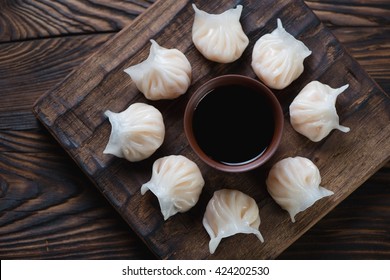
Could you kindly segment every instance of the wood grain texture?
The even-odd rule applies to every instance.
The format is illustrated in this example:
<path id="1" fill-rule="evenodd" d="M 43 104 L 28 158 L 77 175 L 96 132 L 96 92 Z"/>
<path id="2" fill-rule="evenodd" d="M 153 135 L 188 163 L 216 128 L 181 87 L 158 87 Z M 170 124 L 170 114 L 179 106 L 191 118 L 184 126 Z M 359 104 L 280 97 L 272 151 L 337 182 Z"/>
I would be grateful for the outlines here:
<path id="1" fill-rule="evenodd" d="M 208 168 L 197 159 L 186 142 L 182 129 L 181 119 L 188 95 L 200 84 L 212 77 L 226 73 L 238 73 L 253 76 L 249 68 L 241 65 L 250 65 L 248 51 L 244 55 L 239 64 L 217 65 L 204 60 L 194 48 L 188 35 L 192 24 L 185 20 L 193 13 L 190 3 L 185 1 L 171 2 L 167 1 L 147 11 L 130 26 L 122 31 L 109 43 L 105 45 L 70 76 L 40 101 L 35 108 L 37 115 L 123 217 L 159 257 L 167 258 L 274 258 L 323 216 L 344 199 L 388 160 L 390 145 L 388 138 L 390 132 L 389 113 L 390 99 L 375 84 L 329 32 L 325 30 L 316 17 L 299 1 L 275 1 L 260 4 L 249 1 L 242 1 L 248 12 L 242 14 L 243 27 L 253 42 L 263 34 L 274 29 L 276 17 L 280 17 L 288 30 L 305 42 L 313 52 L 313 59 L 307 62 L 306 73 L 288 88 L 288 92 L 295 92 L 310 80 L 318 79 L 328 84 L 350 84 L 350 90 L 339 99 L 341 122 L 354 128 L 341 144 L 336 134 L 319 144 L 313 144 L 299 136 L 288 125 L 280 149 L 272 162 L 263 168 L 239 177 L 232 174 L 223 174 Z M 168 135 L 162 148 L 148 160 L 135 164 L 102 154 L 110 129 L 109 124 L 101 113 L 105 110 L 121 111 L 135 101 L 146 102 L 123 73 L 124 68 L 146 58 L 149 47 L 149 38 L 155 38 L 163 46 L 174 46 L 182 50 L 193 63 L 193 85 L 186 97 L 180 98 L 174 102 L 158 102 L 154 103 L 164 115 Z M 149 179 L 152 161 L 165 154 L 183 154 L 197 162 L 205 176 L 207 187 L 198 204 L 190 213 L 176 216 L 164 223 L 153 195 L 140 196 L 139 186 Z M 299 222 L 291 224 L 286 214 L 275 205 L 265 191 L 263 182 L 266 171 L 275 160 L 294 155 L 303 155 L 312 159 L 319 167 L 323 176 L 323 185 L 335 191 L 335 195 L 316 203 L 310 210 L 299 215 Z M 240 188 L 254 197 L 258 202 L 264 219 L 260 229 L 267 241 L 263 244 L 254 243 L 253 236 L 238 235 L 223 241 L 223 245 L 215 255 L 209 256 L 207 245 L 209 239 L 200 223 L 206 203 L 215 189 L 227 187 Z M 277 93 L 285 112 L 295 95 L 280 91 Z M 208 4 L 207 9 L 212 12 L 219 12 L 231 7 L 233 3 Z M 248 11 L 260 9 L 265 11 L 261 20 Z M 374 146 L 382 146 L 382 151 L 374 150 Z M 199 0 L 198 5 L 202 8 L 206 3 Z M 240 245 L 252 243 L 251 247 Z M 86 73 L 86 68 L 94 74 Z M 232 246 L 239 250 L 230 250 Z M 348 174 L 355 174 L 352 179 Z"/>
<path id="2" fill-rule="evenodd" d="M 55 38 L 44 40 L 35 40 L 20 42 L 0 44 L 0 89 L 1 93 L 0 112 L 0 129 L 24 130 L 25 129 L 37 128 L 37 122 L 31 110 L 32 104 L 43 94 L 59 82 L 77 66 L 88 57 L 98 48 L 114 35 L 108 34 L 100 34 L 98 35 L 83 35 L 71 37 Z"/>
<path id="3" fill-rule="evenodd" d="M 103 254 L 107 258 L 113 259 L 134 258 L 150 258 L 151 254 L 133 233 L 128 231 L 128 227 L 107 202 L 96 190 L 51 137 L 40 127 L 30 108 L 37 98 L 61 80 L 112 36 L 110 32 L 116 32 L 149 6 L 151 2 L 141 1 L 135 3 L 119 1 L 102 1 L 99 8 L 99 3 L 68 1 L 32 1 L 26 2 L 2 1 L 0 9 L 1 32 L 0 39 L 6 43 L 0 45 L 0 70 L 1 106 L 0 111 L 1 169 L 0 237 L 0 254 L 2 259 L 35 258 L 55 258 L 59 259 L 96 258 Z M 43 37 L 63 37 L 45 39 Z M 90 33 L 94 35 L 82 35 Z"/>
<path id="4" fill-rule="evenodd" d="M 388 222 L 390 215 L 390 208 L 388 202 L 390 194 L 389 188 L 390 172 L 390 164 L 388 164 L 380 170 L 339 205 L 298 240 L 279 256 L 279 259 L 380 259 L 386 260 L 390 259 L 390 223 Z M 344 244 L 341 247 L 340 242 Z"/>
<path id="5" fill-rule="evenodd" d="M 341 26 L 378 27 L 379 26 L 386 27 L 390 22 L 390 8 L 388 2 L 384 0 L 373 1 L 365 0 L 348 1 L 321 0 L 317 1 L 305 1 L 308 6 L 313 10 L 323 23 L 327 24 L 331 29 Z"/>
<path id="6" fill-rule="evenodd" d="M 390 62 L 388 58 L 390 43 L 388 39 L 390 35 L 390 6 L 387 0 L 367 1 L 330 1 L 322 1 L 306 1 L 306 3 L 333 33 L 360 64 L 380 85 L 387 92 L 390 85 L 387 78 L 390 74 Z"/>
<path id="7" fill-rule="evenodd" d="M 27 98 L 26 93 L 37 97 L 50 89 L 83 61 L 100 46 L 93 41 L 103 42 L 92 33 L 83 44 L 79 44 L 80 36 L 66 36 L 67 43 L 58 45 L 56 53 L 56 66 L 45 66 L 45 51 L 50 52 L 51 47 L 58 38 L 39 39 L 36 44 L 31 43 L 32 37 L 26 41 L 0 44 L 0 115 L 0 209 L 0 224 L 9 226 L 0 227 L 0 259 L 50 259 L 54 258 L 85 259 L 140 259 L 153 257 L 146 248 L 79 169 L 74 166 L 73 162 L 35 119 L 31 110 L 33 98 Z M 282 253 L 279 258 L 287 259 L 390 259 L 388 227 L 390 195 L 390 164 L 381 169 L 358 189 Z M 326 1 L 327 13 L 321 13 L 321 6 L 312 6 L 325 1 L 305 1 L 344 45 L 363 67 L 379 84 L 386 92 L 390 92 L 390 48 L 387 39 L 390 35 L 389 24 L 381 24 L 381 15 L 389 10 L 387 1 Z M 35 197 L 42 196 L 48 206 L 51 198 L 55 198 L 58 211 L 52 214 L 50 206 L 43 209 L 37 203 L 23 212 L 35 218 L 14 218 L 20 211 L 16 208 L 9 207 L 12 199 L 17 204 L 27 203 L 32 196 L 28 190 L 32 185 L 43 186 Z M 369 27 L 352 24 L 339 10 L 340 3 L 348 6 L 350 15 L 359 14 L 365 8 L 377 7 L 369 17 L 376 25 Z M 33 177 L 30 173 L 38 173 L 25 168 L 38 165 L 49 166 L 53 164 L 55 158 L 55 168 L 46 168 Z M 9 79 L 16 81 L 20 75 L 29 80 L 29 87 L 17 82 L 10 83 Z M 61 53 L 71 50 L 77 54 L 70 60 Z M 13 10 L 19 10 L 18 5 L 23 5 L 23 1 L 13 1 Z M 13 57 L 12 44 L 23 59 Z M 39 218 L 44 219 L 49 216 L 53 218 L 45 223 L 39 223 Z M 70 198 L 66 189 L 71 189 L 75 199 Z M 9 106 L 1 106 L 6 102 L 16 108 L 12 110 Z M 88 219 L 85 218 L 84 209 L 88 209 Z M 55 183 L 61 181 L 60 187 L 56 190 Z M 95 35 L 109 38 L 111 34 Z M 57 175 L 55 180 L 51 176 L 53 170 Z M 3 96 L 4 89 L 8 91 L 5 99 Z M 17 37 L 15 32 L 14 40 L 24 40 Z M 9 206 L 5 211 L 3 207 L 3 203 Z M 331 20 L 341 16 L 343 20 Z M 10 26 L 13 22 L 5 22 L 6 26 Z M 19 22 L 24 26 L 29 27 L 27 23 Z M 97 11 L 104 18 L 103 12 Z M 1 22 L 0 31 L 4 27 Z M 3 152 L 8 155 L 3 158 Z M 21 158 L 25 163 L 21 164 Z"/>
<path id="8" fill-rule="evenodd" d="M 153 3 L 153 1 L 141 0 L 131 0 L 125 1 L 115 0 L 111 1 L 103 0 L 92 1 L 84 0 L 77 1 L 67 0 L 54 1 L 50 0 L 29 0 L 25 1 L 3 0 L 0 4 L 0 42 L 5 42 L 59 36 L 64 36 L 78 34 L 113 32 L 118 31 L 127 25 Z"/>
<path id="9" fill-rule="evenodd" d="M 31 259 L 40 258 L 73 259 L 84 258 L 93 259 L 104 253 L 105 258 L 113 259 L 126 258 L 150 258 L 151 254 L 132 232 L 128 231 L 125 224 L 102 196 L 95 189 L 67 155 L 56 144 L 51 137 L 42 131 L 26 132 L 17 132 L 0 131 L 1 144 L 0 149 L 0 187 L 0 255 L 2 259 Z"/>

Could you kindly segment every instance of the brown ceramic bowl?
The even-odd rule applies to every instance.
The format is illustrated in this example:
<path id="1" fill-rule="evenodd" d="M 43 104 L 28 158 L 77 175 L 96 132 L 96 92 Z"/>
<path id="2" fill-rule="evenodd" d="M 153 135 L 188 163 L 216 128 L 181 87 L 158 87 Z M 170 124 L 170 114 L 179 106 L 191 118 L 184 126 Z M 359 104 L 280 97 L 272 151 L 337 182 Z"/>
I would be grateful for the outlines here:
<path id="1" fill-rule="evenodd" d="M 260 82 L 247 76 L 235 75 L 223 75 L 210 80 L 198 88 L 191 97 L 186 107 L 184 117 L 184 127 L 185 133 L 190 145 L 196 154 L 208 165 L 222 171 L 231 172 L 241 172 L 250 170 L 259 167 L 269 160 L 278 148 L 282 136 L 284 121 L 284 116 L 279 102 L 271 90 Z M 194 115 L 199 113 L 196 112 L 197 108 L 204 107 L 201 102 L 209 102 L 203 100 L 210 100 L 209 94 L 214 94 L 214 92 L 221 91 L 221 87 L 228 92 L 231 88 L 236 89 L 248 89 L 249 92 L 260 95 L 258 97 L 262 100 L 261 104 L 253 104 L 254 102 L 241 104 L 241 107 L 247 107 L 249 111 L 260 111 L 265 108 L 261 119 L 258 126 L 257 121 L 247 128 L 248 124 L 243 122 L 241 127 L 246 127 L 245 129 L 259 130 L 263 133 L 262 129 L 265 119 L 265 127 L 271 127 L 265 148 L 256 157 L 238 162 L 232 163 L 227 163 L 212 156 L 207 152 L 205 152 L 205 137 L 207 142 L 208 134 L 203 135 L 202 145 L 200 143 L 199 130 L 199 118 L 194 120 Z M 220 94 L 213 97 L 218 99 L 218 105 L 210 108 L 216 108 L 208 110 L 210 112 L 217 111 L 216 118 L 218 117 L 220 106 L 224 106 L 227 95 Z M 239 154 L 245 145 L 241 145 L 241 147 L 234 147 L 225 151 L 231 151 Z M 204 122 L 206 127 L 213 119 L 208 119 Z M 217 147 L 219 142 L 224 143 L 227 137 L 217 141 Z M 233 122 L 237 115 L 232 114 Z M 227 122 L 231 122 L 232 119 L 226 118 Z M 230 127 L 229 123 L 221 125 L 228 125 L 225 127 Z M 213 113 L 208 117 L 213 118 Z M 221 122 L 226 120 L 222 117 Z M 194 121 L 198 122 L 197 127 Z M 209 141 L 215 141 L 210 138 Z"/>

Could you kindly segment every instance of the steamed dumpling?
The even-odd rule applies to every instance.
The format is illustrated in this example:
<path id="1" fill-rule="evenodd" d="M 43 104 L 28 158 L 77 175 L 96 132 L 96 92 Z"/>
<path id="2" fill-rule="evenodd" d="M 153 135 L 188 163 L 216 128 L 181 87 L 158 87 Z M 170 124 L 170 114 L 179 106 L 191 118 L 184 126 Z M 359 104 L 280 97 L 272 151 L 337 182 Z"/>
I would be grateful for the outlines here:
<path id="1" fill-rule="evenodd" d="M 252 61 L 251 65 L 258 78 L 269 87 L 275 89 L 283 89 L 289 85 L 301 75 L 304 69 L 303 62 L 305 58 L 309 56 L 311 52 L 304 44 L 304 43 L 296 39 L 283 28 L 281 20 L 277 18 L 277 28 L 271 33 L 263 35 L 255 44 L 252 54 Z"/>
<path id="2" fill-rule="evenodd" d="M 336 89 L 330 87 L 317 81 L 312 81 L 304 87 L 291 104 L 290 107 L 290 120 L 292 125 L 295 130 L 315 142 L 320 141 L 328 135 L 334 128 L 346 133 L 351 130 L 347 127 L 343 126 L 339 124 L 339 117 L 336 111 L 335 105 L 337 96 L 348 88 L 348 84 Z"/>
<path id="3" fill-rule="evenodd" d="M 193 207 L 197 203 L 203 187 L 205 183 L 201 173 L 197 165 L 192 161 L 181 155 L 171 155 L 159 159 L 154 162 L 152 169 L 152 176 L 149 182 L 142 185 L 141 190 L 142 195 L 151 190 L 158 199 L 160 206 L 160 208 L 165 220 L 179 212 L 182 213 L 187 211 Z"/>
<path id="4" fill-rule="evenodd" d="M 203 225 L 210 237 L 209 248 L 211 254 L 213 254 L 218 246 L 222 238 L 228 237 L 238 233 L 255 234 L 261 242 L 265 242 L 259 230 L 260 220 L 259 209 L 254 199 L 240 191 L 231 189 L 220 189 L 222 190 L 215 191 L 213 196 L 207 205 L 203 220 Z"/>
<path id="5" fill-rule="evenodd" d="M 131 78 L 135 83 L 137 87 L 145 96 L 148 100 L 173 99 L 178 97 L 186 92 L 191 83 L 192 69 L 190 63 L 184 54 L 180 51 L 176 49 L 169 49 L 159 46 L 156 41 L 150 39 L 151 43 L 150 52 L 148 58 L 139 64 L 132 66 L 124 70 Z"/>
<path id="6" fill-rule="evenodd" d="M 192 39 L 194 44 L 201 54 L 208 59 L 215 62 L 228 63 L 235 61 L 240 57 L 249 43 L 249 39 L 244 32 L 240 23 L 240 18 L 243 6 L 239 5 L 234 9 L 230 9 L 220 14 L 210 14 L 200 10 L 193 4 L 193 8 L 195 12 L 195 16 L 192 31 Z"/>
<path id="7" fill-rule="evenodd" d="M 272 198 L 285 210 L 289 212 L 292 222 L 295 222 L 295 215 L 300 212 L 305 210 L 314 204 L 318 200 L 324 197 L 332 195 L 333 192 L 320 186 L 321 180 L 320 172 L 315 164 L 307 158 L 297 156 L 293 158 L 292 157 L 286 158 L 278 162 L 272 167 L 266 180 L 267 189 Z"/>
<path id="8" fill-rule="evenodd" d="M 112 127 L 108 143 L 103 153 L 108 154 L 112 154 L 118 157 L 127 159 L 132 162 L 140 161 L 149 157 L 162 145 L 165 134 L 165 128 L 162 115 L 156 108 L 150 105 L 142 103 L 134 103 L 127 108 L 126 110 L 119 113 L 115 113 L 108 110 L 104 113 L 108 117 Z"/>

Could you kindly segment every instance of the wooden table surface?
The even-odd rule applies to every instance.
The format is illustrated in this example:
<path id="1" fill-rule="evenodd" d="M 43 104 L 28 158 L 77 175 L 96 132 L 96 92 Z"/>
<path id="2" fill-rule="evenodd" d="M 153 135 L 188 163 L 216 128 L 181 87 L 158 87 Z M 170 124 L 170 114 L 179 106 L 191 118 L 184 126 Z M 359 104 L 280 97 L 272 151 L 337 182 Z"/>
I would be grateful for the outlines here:
<path id="1" fill-rule="evenodd" d="M 0 235 L 0 259 L 154 259 L 153 255 L 58 144 L 35 118 L 31 109 L 38 97 L 52 88 L 103 44 L 151 5 L 155 1 L 83 0 L 28 0 L 22 1 L 0 0 Z M 390 259 L 390 161 L 352 194 L 280 255 L 278 259 Z M 390 4 L 388 0 L 324 0 L 326 1 L 305 1 L 385 92 L 390 93 Z"/>

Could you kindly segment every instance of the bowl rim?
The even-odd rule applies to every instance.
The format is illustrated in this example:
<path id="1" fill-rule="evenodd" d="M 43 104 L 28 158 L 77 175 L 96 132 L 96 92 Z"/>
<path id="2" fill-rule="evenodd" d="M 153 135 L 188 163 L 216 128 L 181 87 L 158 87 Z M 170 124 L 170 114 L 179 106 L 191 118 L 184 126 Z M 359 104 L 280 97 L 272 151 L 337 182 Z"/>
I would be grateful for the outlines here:
<path id="1" fill-rule="evenodd" d="M 226 74 L 210 79 L 196 89 L 188 101 L 185 109 L 183 122 L 185 134 L 190 146 L 200 159 L 208 165 L 219 170 L 229 172 L 242 172 L 251 170 L 260 166 L 267 162 L 273 155 L 276 151 L 281 141 L 284 124 L 284 116 L 282 108 L 277 98 L 270 88 L 269 88 L 259 81 L 247 76 L 236 74 Z M 201 100 L 213 89 L 220 86 L 225 86 L 228 85 L 241 85 L 248 86 L 263 94 L 267 99 L 272 107 L 275 125 L 274 134 L 269 146 L 266 149 L 261 156 L 251 161 L 241 164 L 231 165 L 227 165 L 217 161 L 205 154 L 197 142 L 192 127 L 192 122 L 195 109 Z"/>

